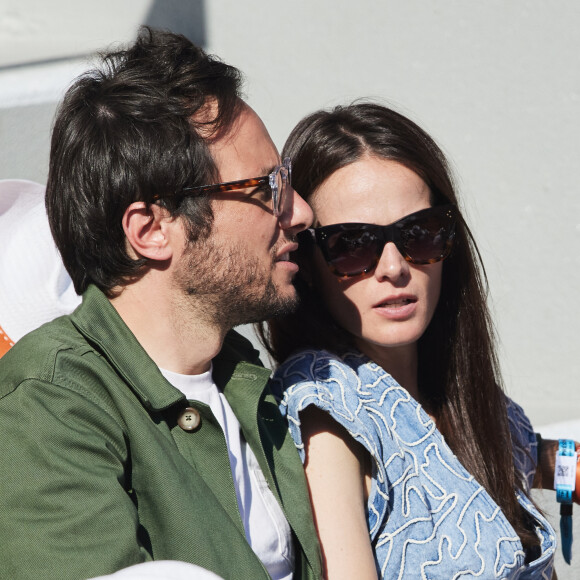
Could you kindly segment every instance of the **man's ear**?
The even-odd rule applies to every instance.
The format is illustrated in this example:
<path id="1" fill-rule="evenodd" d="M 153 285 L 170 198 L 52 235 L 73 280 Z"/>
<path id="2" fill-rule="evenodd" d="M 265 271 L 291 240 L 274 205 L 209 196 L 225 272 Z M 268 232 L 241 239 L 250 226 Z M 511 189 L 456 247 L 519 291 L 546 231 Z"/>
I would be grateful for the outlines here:
<path id="1" fill-rule="evenodd" d="M 158 261 L 164 261 L 173 257 L 172 236 L 176 223 L 167 210 L 156 204 L 147 204 L 143 202 L 135 202 L 127 207 L 122 219 L 123 228 L 128 244 L 137 257 L 142 257 Z"/>

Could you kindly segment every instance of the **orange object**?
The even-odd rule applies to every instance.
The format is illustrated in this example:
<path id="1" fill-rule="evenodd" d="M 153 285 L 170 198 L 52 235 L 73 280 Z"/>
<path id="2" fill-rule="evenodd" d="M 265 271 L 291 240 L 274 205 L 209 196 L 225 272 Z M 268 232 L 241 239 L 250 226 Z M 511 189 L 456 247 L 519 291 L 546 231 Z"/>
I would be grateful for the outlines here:
<path id="1" fill-rule="evenodd" d="M 8 336 L 4 331 L 0 325 L 0 358 L 15 344 Z"/>

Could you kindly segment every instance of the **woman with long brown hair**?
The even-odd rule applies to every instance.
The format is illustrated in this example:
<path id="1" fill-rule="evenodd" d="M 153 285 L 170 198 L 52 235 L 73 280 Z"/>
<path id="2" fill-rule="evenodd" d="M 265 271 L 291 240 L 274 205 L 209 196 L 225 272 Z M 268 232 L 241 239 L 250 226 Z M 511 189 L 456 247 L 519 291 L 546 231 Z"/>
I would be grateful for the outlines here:
<path id="1" fill-rule="evenodd" d="M 328 578 L 497 578 L 550 578 L 555 545 L 554 530 L 528 497 L 537 464 L 537 440 L 525 413 L 502 390 L 486 296 L 485 280 L 476 246 L 463 219 L 446 159 L 431 137 L 408 118 L 378 104 L 360 103 L 312 114 L 296 125 L 282 153 L 293 160 L 293 186 L 314 208 L 314 228 L 300 234 L 298 290 L 302 300 L 297 313 L 273 320 L 261 333 L 272 355 L 281 365 L 273 378 L 290 431 L 303 458 Z"/>

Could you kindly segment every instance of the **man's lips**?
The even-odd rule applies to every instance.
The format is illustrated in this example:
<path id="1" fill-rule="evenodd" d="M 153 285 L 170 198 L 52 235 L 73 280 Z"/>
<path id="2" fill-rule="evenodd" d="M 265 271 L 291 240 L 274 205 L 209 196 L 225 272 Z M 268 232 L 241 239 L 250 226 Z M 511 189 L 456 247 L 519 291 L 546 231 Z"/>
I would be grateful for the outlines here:
<path id="1" fill-rule="evenodd" d="M 276 262 L 281 261 L 290 261 L 290 254 L 298 249 L 298 244 L 292 243 L 284 246 L 281 251 L 276 256 Z"/>

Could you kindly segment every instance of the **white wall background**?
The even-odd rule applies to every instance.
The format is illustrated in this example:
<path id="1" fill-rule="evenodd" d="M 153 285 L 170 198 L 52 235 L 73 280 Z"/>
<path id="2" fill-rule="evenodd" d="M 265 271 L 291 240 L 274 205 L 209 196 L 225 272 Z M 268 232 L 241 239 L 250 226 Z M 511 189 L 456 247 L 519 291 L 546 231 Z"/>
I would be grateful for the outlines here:
<path id="1" fill-rule="evenodd" d="M 365 95 L 392 105 L 430 131 L 449 156 L 455 168 L 466 212 L 486 264 L 500 343 L 500 353 L 507 392 L 522 403 L 537 426 L 566 421 L 569 434 L 579 439 L 580 399 L 580 189 L 580 36 L 580 3 L 576 0 L 404 0 L 285 0 L 127 0 L 122 1 L 0 0 L 0 178 L 15 177 L 46 180 L 49 130 L 56 103 L 70 79 L 87 66 L 86 55 L 113 42 L 130 40 L 141 22 L 181 31 L 247 73 L 247 99 L 263 118 L 278 146 L 302 115 Z M 571 569 L 559 564 L 560 579 Z"/>

